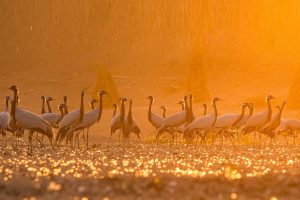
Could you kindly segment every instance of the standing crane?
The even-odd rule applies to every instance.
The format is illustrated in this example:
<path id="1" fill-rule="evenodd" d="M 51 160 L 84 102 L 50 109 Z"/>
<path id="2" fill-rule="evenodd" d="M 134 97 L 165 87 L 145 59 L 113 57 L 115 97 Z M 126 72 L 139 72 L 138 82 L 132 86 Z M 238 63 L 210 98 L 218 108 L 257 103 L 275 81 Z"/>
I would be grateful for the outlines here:
<path id="1" fill-rule="evenodd" d="M 93 104 L 92 106 L 91 104 L 92 109 L 88 112 L 86 112 L 83 116 L 83 121 L 75 126 L 74 129 L 75 133 L 77 130 L 78 132 L 76 135 L 78 147 L 79 149 L 79 140 L 78 136 L 80 131 L 83 131 L 83 135 L 85 129 L 87 130 L 86 135 L 86 146 L 88 149 L 89 145 L 89 128 L 94 124 L 100 121 L 102 115 L 103 105 L 103 95 L 108 94 L 104 91 L 100 91 L 98 94 L 99 101 L 99 105 L 98 108 L 93 109 Z M 94 102 L 93 100 L 92 102 Z"/>
<path id="2" fill-rule="evenodd" d="M 65 115 L 59 124 L 59 127 L 56 139 L 56 143 L 58 144 L 66 137 L 68 132 L 70 132 L 70 134 L 73 134 L 74 129 L 78 124 L 82 123 L 84 114 L 84 105 L 83 101 L 84 97 L 84 92 L 82 91 L 81 93 L 80 108 L 66 114 Z M 66 106 L 66 102 L 65 100 L 65 104 Z"/>
<path id="3" fill-rule="evenodd" d="M 268 123 L 271 121 L 272 113 L 271 105 L 270 104 L 270 100 L 274 99 L 275 98 L 271 95 L 267 95 L 265 99 L 267 106 L 267 110 L 255 114 L 247 120 L 247 121 L 243 129 L 243 134 L 246 134 L 250 132 L 254 131 L 254 143 L 255 145 L 255 141 L 256 133 Z M 261 143 L 261 135 L 259 132 L 259 138 Z"/>
<path id="4" fill-rule="evenodd" d="M 38 132 L 47 136 L 49 140 L 51 147 L 52 145 L 52 139 L 54 135 L 53 132 L 52 128 L 49 123 L 44 120 L 38 115 L 32 112 L 22 109 L 17 106 L 18 97 L 18 93 L 19 91 L 17 87 L 18 86 L 11 86 L 9 89 L 13 91 L 14 97 L 11 112 L 12 119 L 18 123 L 22 128 L 24 130 L 26 129 L 30 131 L 29 134 L 29 139 L 28 152 L 32 154 L 32 136 L 34 132 Z"/>
<path id="5" fill-rule="evenodd" d="M 216 104 L 216 102 L 220 100 L 218 97 L 214 97 L 212 101 L 212 105 L 214 110 L 214 112 L 208 115 L 199 117 L 192 122 L 185 128 L 184 133 L 185 135 L 189 135 L 195 130 L 203 130 L 204 132 L 203 136 L 204 138 L 202 139 L 205 139 L 206 133 L 215 125 L 217 118 L 218 114 Z"/>

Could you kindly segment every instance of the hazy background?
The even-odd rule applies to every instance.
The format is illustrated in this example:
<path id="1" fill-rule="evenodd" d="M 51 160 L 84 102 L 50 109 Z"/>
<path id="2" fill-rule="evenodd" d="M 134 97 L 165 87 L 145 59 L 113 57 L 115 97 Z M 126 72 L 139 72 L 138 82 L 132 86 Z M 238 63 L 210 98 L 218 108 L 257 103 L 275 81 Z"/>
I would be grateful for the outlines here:
<path id="1" fill-rule="evenodd" d="M 155 109 L 163 104 L 176 110 L 175 103 L 185 94 L 192 92 L 199 103 L 206 102 L 215 94 L 225 100 L 219 104 L 221 112 L 238 111 L 241 102 L 250 101 L 256 104 L 259 110 L 264 108 L 263 96 L 270 93 L 279 98 L 274 105 L 280 104 L 282 100 L 287 99 L 289 111 L 294 110 L 291 115 L 299 116 L 297 110 L 300 106 L 298 102 L 300 77 L 298 72 L 300 57 L 300 2 L 296 0 L 283 1 L 259 0 L 240 1 L 236 0 L 166 0 L 162 1 L 158 0 L 101 0 L 79 1 L 74 0 L 26 1 L 0 0 L 0 94 L 1 98 L 10 93 L 6 88 L 12 84 L 16 84 L 20 87 L 21 105 L 36 112 L 40 111 L 40 95 L 51 95 L 57 99 L 55 105 L 60 102 L 63 95 L 69 95 L 71 108 L 79 107 L 79 90 L 86 89 L 89 99 L 100 87 L 109 91 L 111 97 L 105 99 L 107 109 L 118 96 L 126 96 L 134 99 L 137 115 L 144 116 L 148 102 L 144 99 L 149 95 L 156 96 Z M 201 106 L 197 104 L 196 108 L 200 114 Z M 106 118 L 110 120 L 110 113 Z"/>

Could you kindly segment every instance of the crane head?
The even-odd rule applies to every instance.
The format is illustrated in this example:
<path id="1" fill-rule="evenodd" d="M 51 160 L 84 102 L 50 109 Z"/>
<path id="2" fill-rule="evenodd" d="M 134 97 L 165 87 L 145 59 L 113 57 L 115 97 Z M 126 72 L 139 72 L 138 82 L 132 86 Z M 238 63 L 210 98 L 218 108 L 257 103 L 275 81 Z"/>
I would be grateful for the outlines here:
<path id="1" fill-rule="evenodd" d="M 147 97 L 147 99 L 152 100 L 154 99 L 153 96 L 151 96 L 151 95 Z"/>
<path id="2" fill-rule="evenodd" d="M 161 109 L 166 110 L 167 109 L 166 106 L 162 105 L 164 106 L 160 106 Z"/>
<path id="3" fill-rule="evenodd" d="M 112 106 L 115 108 L 119 107 L 118 106 L 115 102 Z"/>
<path id="4" fill-rule="evenodd" d="M 84 96 L 86 94 L 84 93 L 86 92 L 82 91 L 80 92 L 81 96 Z"/>
<path id="5" fill-rule="evenodd" d="M 7 96 L 5 97 L 6 101 L 10 100 L 12 98 L 9 96 Z"/>
<path id="6" fill-rule="evenodd" d="M 255 107 L 253 103 L 248 103 L 248 106 L 249 110 L 254 110 Z"/>
<path id="7" fill-rule="evenodd" d="M 184 101 L 180 100 L 182 101 L 177 102 L 177 104 L 183 105 L 184 103 Z"/>
<path id="8" fill-rule="evenodd" d="M 41 98 L 44 102 L 45 99 L 45 96 L 42 95 Z"/>
<path id="9" fill-rule="evenodd" d="M 243 103 L 242 105 L 242 109 L 246 108 L 247 106 L 248 108 L 248 103 Z"/>
<path id="10" fill-rule="evenodd" d="M 266 98 L 267 101 L 273 99 L 275 99 L 275 97 L 271 95 L 267 95 Z"/>
<path id="11" fill-rule="evenodd" d="M 214 102 L 222 100 L 218 97 L 214 97 L 213 99 L 213 103 Z"/>
<path id="12" fill-rule="evenodd" d="M 66 96 L 64 96 L 63 99 L 66 104 L 68 100 L 68 97 Z"/>
<path id="13" fill-rule="evenodd" d="M 107 92 L 103 90 L 99 91 L 99 94 L 97 95 L 101 96 L 105 94 L 107 94 Z"/>
<path id="14" fill-rule="evenodd" d="M 95 99 L 90 99 L 89 102 L 90 104 L 95 103 L 98 101 Z"/>
<path id="15" fill-rule="evenodd" d="M 58 106 L 58 110 L 59 108 L 60 110 L 66 105 L 64 104 L 59 104 Z"/>
<path id="16" fill-rule="evenodd" d="M 128 101 L 128 99 L 124 97 L 120 98 L 121 103 L 122 102 L 124 102 Z"/>
<path id="17" fill-rule="evenodd" d="M 9 89 L 13 91 L 18 91 L 18 89 L 16 85 L 14 85 L 9 88 Z"/>
<path id="18" fill-rule="evenodd" d="M 47 97 L 46 101 L 51 101 L 55 100 L 55 99 L 51 97 Z"/>
<path id="19" fill-rule="evenodd" d="M 203 106 L 206 110 L 207 107 L 207 104 L 204 103 Z"/>

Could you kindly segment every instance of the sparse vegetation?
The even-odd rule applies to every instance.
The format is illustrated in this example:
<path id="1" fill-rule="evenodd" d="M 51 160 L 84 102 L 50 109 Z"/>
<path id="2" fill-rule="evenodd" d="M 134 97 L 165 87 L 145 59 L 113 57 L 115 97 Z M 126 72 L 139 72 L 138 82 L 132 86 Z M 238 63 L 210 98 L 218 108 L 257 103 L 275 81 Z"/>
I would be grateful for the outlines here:
<path id="1" fill-rule="evenodd" d="M 97 80 L 92 91 L 93 95 L 96 97 L 99 91 L 99 89 L 104 90 L 108 93 L 107 96 L 106 101 L 105 99 L 104 105 L 109 106 L 116 102 L 119 102 L 119 97 L 120 99 L 119 93 L 117 87 L 114 82 L 110 73 L 107 69 L 107 66 L 106 68 L 98 64 L 94 64 L 96 65 L 93 65 L 93 69 L 96 71 L 97 76 Z"/>

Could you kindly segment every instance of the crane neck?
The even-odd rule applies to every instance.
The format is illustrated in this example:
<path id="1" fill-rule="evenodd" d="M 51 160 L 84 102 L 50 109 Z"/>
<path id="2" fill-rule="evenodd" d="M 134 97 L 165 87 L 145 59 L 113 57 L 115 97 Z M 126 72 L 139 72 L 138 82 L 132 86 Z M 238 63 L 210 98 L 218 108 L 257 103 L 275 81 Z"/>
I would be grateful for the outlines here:
<path id="1" fill-rule="evenodd" d="M 114 107 L 113 117 L 115 117 L 117 109 L 117 107 Z"/>
<path id="2" fill-rule="evenodd" d="M 121 106 L 120 113 L 121 117 L 120 115 L 121 119 L 121 122 L 124 122 L 125 116 L 125 101 L 122 101 Z"/>
<path id="3" fill-rule="evenodd" d="M 207 107 L 205 105 L 203 115 L 204 117 L 207 113 Z"/>
<path id="4" fill-rule="evenodd" d="M 182 112 L 183 110 L 184 112 L 185 108 L 184 104 L 181 104 L 182 108 Z"/>
<path id="5" fill-rule="evenodd" d="M 214 120 L 212 126 L 214 126 L 216 122 L 218 113 L 216 105 L 216 103 L 217 102 L 213 101 L 214 115 Z"/>
<path id="6" fill-rule="evenodd" d="M 132 114 L 132 100 L 130 100 L 129 107 L 128 115 L 128 119 L 131 123 L 133 121 Z"/>
<path id="7" fill-rule="evenodd" d="M 9 102 L 10 99 L 8 97 L 5 102 L 6 106 L 5 104 L 5 111 L 8 112 Z"/>
<path id="8" fill-rule="evenodd" d="M 150 102 L 148 110 L 148 118 L 149 122 L 152 122 L 151 116 L 152 110 L 153 99 L 150 99 Z"/>
<path id="9" fill-rule="evenodd" d="M 270 104 L 270 100 L 268 98 L 267 103 L 268 110 L 267 119 L 266 123 L 270 121 L 272 116 L 272 109 Z"/>
<path id="10" fill-rule="evenodd" d="M 59 108 L 61 116 L 64 116 L 64 111 L 62 107 Z"/>
<path id="11" fill-rule="evenodd" d="M 67 100 L 68 99 L 64 98 L 64 102 L 65 106 L 64 107 L 65 115 L 69 113 L 67 104 Z"/>
<path id="12" fill-rule="evenodd" d="M 100 120 L 102 115 L 103 105 L 103 94 L 100 94 L 99 97 L 99 109 L 97 121 L 98 123 Z"/>
<path id="13" fill-rule="evenodd" d="M 254 112 L 254 109 L 250 109 L 249 113 L 249 117 L 248 118 L 252 117 Z"/>
<path id="14" fill-rule="evenodd" d="M 84 100 L 84 95 L 81 95 L 80 110 L 80 123 L 82 123 L 84 114 L 84 105 L 83 98 Z"/>
<path id="15" fill-rule="evenodd" d="M 66 104 L 65 103 L 64 109 L 64 113 L 67 114 L 69 113 L 68 109 Z"/>
<path id="16" fill-rule="evenodd" d="M 46 101 L 48 109 L 48 112 L 51 113 L 52 113 L 52 108 L 51 110 L 50 102 L 48 101 Z"/>
<path id="17" fill-rule="evenodd" d="M 192 122 L 194 119 L 193 109 L 192 104 L 192 97 L 190 97 L 190 109 L 189 118 L 189 122 Z"/>
<path id="18" fill-rule="evenodd" d="M 282 114 L 283 108 L 284 110 L 285 103 L 283 103 L 280 110 L 279 111 L 278 119 L 280 119 Z"/>
<path id="19" fill-rule="evenodd" d="M 242 110 L 242 111 L 238 119 L 234 122 L 232 126 L 236 126 L 243 118 L 245 113 L 245 108 L 243 105 Z"/>
<path id="20" fill-rule="evenodd" d="M 190 109 L 187 102 L 187 101 L 186 97 L 184 100 L 185 104 L 186 118 L 186 122 L 190 122 Z"/>
<path id="21" fill-rule="evenodd" d="M 57 125 L 58 125 L 60 121 L 61 121 L 65 114 L 64 115 L 64 111 L 62 107 L 59 107 L 60 112 L 60 116 L 59 117 L 55 123 Z"/>
<path id="22" fill-rule="evenodd" d="M 166 109 L 163 109 L 163 118 L 166 118 Z"/>
<path id="23" fill-rule="evenodd" d="M 14 90 L 14 99 L 12 103 L 11 110 L 11 114 L 14 121 L 16 121 L 15 116 L 17 103 L 18 99 L 17 90 Z"/>
<path id="24" fill-rule="evenodd" d="M 45 100 L 46 99 L 42 98 L 42 107 L 41 114 L 44 114 L 46 112 L 45 109 Z"/>
<path id="25" fill-rule="evenodd" d="M 94 106 L 94 102 L 90 102 L 90 106 L 93 111 L 95 107 Z"/>

